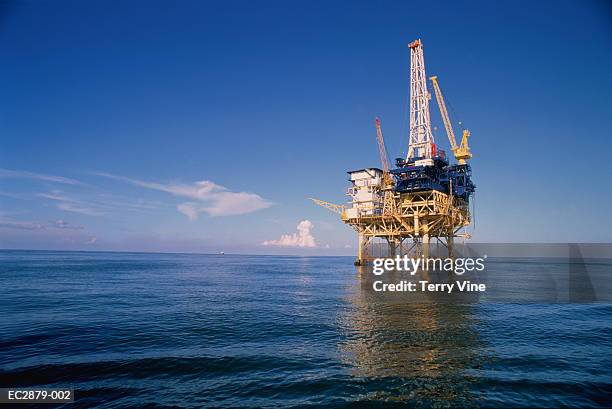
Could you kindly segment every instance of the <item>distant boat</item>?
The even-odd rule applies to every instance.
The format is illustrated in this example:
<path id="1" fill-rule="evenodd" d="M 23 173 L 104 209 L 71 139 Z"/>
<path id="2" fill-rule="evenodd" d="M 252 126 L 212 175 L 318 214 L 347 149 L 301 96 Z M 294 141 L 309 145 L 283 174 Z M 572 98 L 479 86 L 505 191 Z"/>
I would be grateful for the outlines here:
<path id="1" fill-rule="evenodd" d="M 222 251 L 217 254 L 221 255 L 224 255 L 225 253 Z"/>

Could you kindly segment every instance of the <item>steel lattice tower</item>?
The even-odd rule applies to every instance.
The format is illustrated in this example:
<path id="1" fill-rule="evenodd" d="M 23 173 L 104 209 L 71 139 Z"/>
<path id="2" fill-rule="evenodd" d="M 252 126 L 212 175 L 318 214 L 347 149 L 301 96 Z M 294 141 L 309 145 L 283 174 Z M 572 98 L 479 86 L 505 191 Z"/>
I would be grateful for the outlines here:
<path id="1" fill-rule="evenodd" d="M 418 158 L 422 158 L 431 159 L 433 155 L 434 138 L 431 129 L 429 106 L 430 95 L 427 89 L 423 47 L 420 40 L 416 40 L 409 45 L 411 56 L 410 83 L 410 128 L 408 154 L 406 160 L 409 161 Z"/>

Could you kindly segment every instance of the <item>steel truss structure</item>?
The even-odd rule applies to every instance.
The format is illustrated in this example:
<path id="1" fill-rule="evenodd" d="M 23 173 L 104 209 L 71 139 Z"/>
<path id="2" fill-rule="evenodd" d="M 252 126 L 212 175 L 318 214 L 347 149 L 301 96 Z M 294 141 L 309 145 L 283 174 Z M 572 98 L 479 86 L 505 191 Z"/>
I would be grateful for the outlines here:
<path id="1" fill-rule="evenodd" d="M 342 221 L 351 226 L 358 234 L 359 238 L 357 264 L 365 264 L 373 258 L 369 249 L 372 239 L 377 238 L 385 239 L 388 243 L 391 257 L 407 254 L 418 257 L 429 257 L 429 245 L 432 238 L 439 240 L 448 250 L 449 255 L 453 254 L 454 239 L 461 228 L 468 226 L 471 222 L 471 217 L 468 205 L 465 201 L 435 190 L 421 192 L 405 193 L 396 193 L 393 197 L 395 210 L 379 214 L 349 217 L 345 211 L 340 212 Z"/>

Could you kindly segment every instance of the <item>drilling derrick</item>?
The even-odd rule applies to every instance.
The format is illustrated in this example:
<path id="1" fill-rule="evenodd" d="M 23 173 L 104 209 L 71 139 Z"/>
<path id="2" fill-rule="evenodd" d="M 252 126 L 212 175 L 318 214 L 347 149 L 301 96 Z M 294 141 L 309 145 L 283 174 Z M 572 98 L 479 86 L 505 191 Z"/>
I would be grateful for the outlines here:
<path id="1" fill-rule="evenodd" d="M 434 138 L 431 129 L 429 106 L 430 95 L 427 89 L 426 80 L 423 47 L 420 40 L 416 40 L 409 45 L 411 57 L 410 80 L 410 128 L 408 152 L 406 160 L 408 162 L 412 160 L 420 160 L 422 164 L 430 165 L 434 164 L 431 159 L 435 152 Z"/>
<path id="2" fill-rule="evenodd" d="M 411 58 L 410 71 L 410 127 L 408 153 L 405 159 L 397 158 L 395 169 L 391 169 L 383 137 L 380 120 L 376 118 L 376 137 L 382 169 L 373 167 L 348 172 L 351 185 L 346 192 L 350 199 L 349 206 L 337 205 L 312 198 L 315 203 L 339 214 L 342 221 L 357 231 L 359 240 L 356 264 L 364 264 L 374 258 L 372 243 L 378 238 L 387 247 L 386 256 L 393 257 L 398 254 L 429 257 L 430 243 L 434 240 L 445 247 L 449 255 L 453 255 L 454 238 L 470 236 L 459 231 L 472 223 L 468 205 L 476 187 L 471 180 L 471 168 L 467 162 L 472 156 L 467 143 L 469 131 L 464 131 L 461 145 L 457 146 L 449 117 L 436 77 L 431 77 L 443 121 L 449 137 L 450 147 L 458 163 L 450 164 L 443 150 L 437 149 L 431 129 L 429 102 L 431 97 L 427 87 L 422 41 L 416 40 L 409 45 Z"/>

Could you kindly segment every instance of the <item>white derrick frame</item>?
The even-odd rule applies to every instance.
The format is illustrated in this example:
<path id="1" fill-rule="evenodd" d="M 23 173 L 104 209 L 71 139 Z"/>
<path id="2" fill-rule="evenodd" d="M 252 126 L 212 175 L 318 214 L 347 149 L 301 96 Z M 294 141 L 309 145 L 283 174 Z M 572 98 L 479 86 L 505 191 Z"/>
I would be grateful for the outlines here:
<path id="1" fill-rule="evenodd" d="M 421 40 L 417 40 L 409 45 L 411 52 L 410 87 L 410 127 L 409 144 L 407 157 L 407 161 L 416 158 L 432 159 L 432 146 L 434 143 L 434 138 L 431 129 L 429 106 L 430 95 L 427 89 L 423 48 Z"/>

